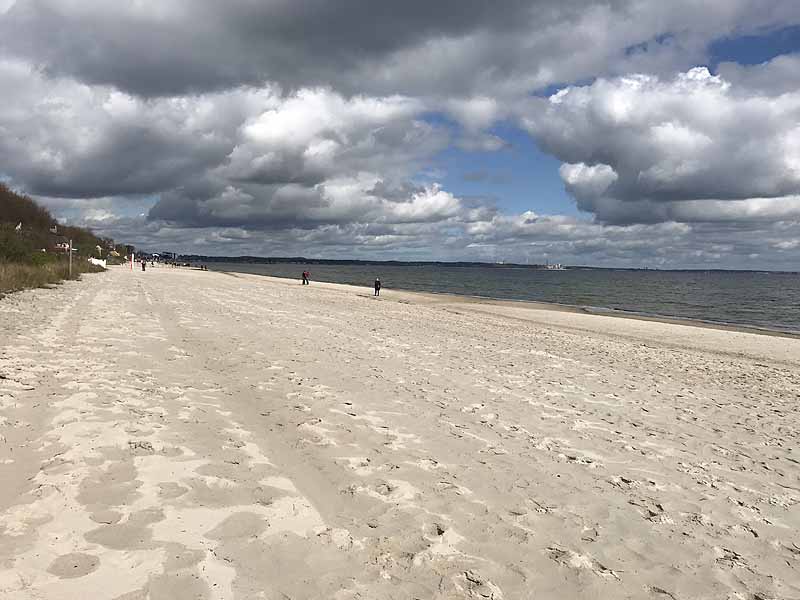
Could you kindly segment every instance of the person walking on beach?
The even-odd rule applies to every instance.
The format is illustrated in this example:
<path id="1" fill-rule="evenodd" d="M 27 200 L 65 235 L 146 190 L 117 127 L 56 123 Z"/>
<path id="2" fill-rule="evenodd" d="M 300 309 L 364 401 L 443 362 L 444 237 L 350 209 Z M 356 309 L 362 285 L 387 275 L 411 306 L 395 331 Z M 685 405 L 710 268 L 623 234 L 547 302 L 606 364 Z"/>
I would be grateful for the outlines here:
<path id="1" fill-rule="evenodd" d="M 306 270 L 304 270 L 302 274 L 302 285 L 309 285 L 309 282 L 310 272 Z"/>
<path id="2" fill-rule="evenodd" d="M 141 261 L 141 267 L 143 272 L 147 271 L 146 270 L 146 261 L 147 260 L 143 259 Z"/>
<path id="3" fill-rule="evenodd" d="M 376 277 L 374 284 L 374 296 L 380 296 L 381 284 L 380 279 Z"/>

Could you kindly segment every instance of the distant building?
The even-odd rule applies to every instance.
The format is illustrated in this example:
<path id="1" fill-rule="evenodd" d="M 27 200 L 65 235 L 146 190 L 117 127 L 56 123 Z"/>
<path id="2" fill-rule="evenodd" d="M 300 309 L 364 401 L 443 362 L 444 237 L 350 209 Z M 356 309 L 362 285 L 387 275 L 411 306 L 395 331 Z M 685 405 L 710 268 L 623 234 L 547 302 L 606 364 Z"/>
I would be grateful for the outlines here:
<path id="1" fill-rule="evenodd" d="M 54 242 L 52 246 L 52 251 L 59 253 L 68 253 L 70 247 L 69 242 L 66 237 L 60 236 L 54 237 Z"/>

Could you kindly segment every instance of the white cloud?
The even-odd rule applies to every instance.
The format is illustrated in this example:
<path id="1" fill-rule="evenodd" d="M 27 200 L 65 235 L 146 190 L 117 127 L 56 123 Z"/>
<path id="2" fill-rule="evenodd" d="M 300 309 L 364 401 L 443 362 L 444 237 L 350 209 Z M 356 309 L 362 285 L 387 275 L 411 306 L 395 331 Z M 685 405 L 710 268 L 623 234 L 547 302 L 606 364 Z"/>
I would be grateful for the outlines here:
<path id="1" fill-rule="evenodd" d="M 566 163 L 561 165 L 559 172 L 569 191 L 577 197 L 587 197 L 591 198 L 602 196 L 613 183 L 617 181 L 618 175 L 610 165 L 600 164 L 590 166 L 583 163 L 572 164 Z"/>
<path id="2" fill-rule="evenodd" d="M 790 240 L 784 240 L 773 243 L 773 247 L 779 250 L 794 250 L 800 248 L 800 239 L 794 239 Z"/>
<path id="3" fill-rule="evenodd" d="M 239 139 L 226 164 L 219 169 L 219 175 L 233 179 L 265 183 L 295 182 L 313 185 L 330 177 L 364 171 L 379 171 L 385 176 L 404 176 L 414 170 L 422 159 L 445 147 L 447 140 L 445 132 L 417 119 L 424 106 L 417 100 L 396 96 L 384 98 L 344 97 L 329 90 L 317 89 L 300 91 L 251 116 L 241 126 Z"/>
<path id="4" fill-rule="evenodd" d="M 471 97 L 473 98 L 459 99 L 457 98 L 449 100 L 446 104 L 446 110 L 454 117 L 469 131 L 480 131 L 489 127 L 500 117 L 503 112 L 497 101 L 493 98 L 483 96 Z"/>
<path id="5" fill-rule="evenodd" d="M 566 162 L 560 171 L 569 191 L 575 195 L 580 207 L 609 222 L 663 219 L 698 213 L 696 209 L 687 211 L 682 203 L 708 201 L 703 207 L 709 215 L 726 213 L 723 201 L 751 201 L 747 206 L 754 211 L 766 206 L 764 198 L 789 200 L 800 192 L 800 103 L 800 92 L 776 94 L 748 89 L 738 89 L 721 77 L 712 75 L 704 68 L 695 68 L 667 80 L 647 74 L 598 81 L 588 86 L 566 88 L 548 99 L 533 102 L 521 121 L 547 151 Z M 744 213 L 742 203 L 734 209 Z"/>

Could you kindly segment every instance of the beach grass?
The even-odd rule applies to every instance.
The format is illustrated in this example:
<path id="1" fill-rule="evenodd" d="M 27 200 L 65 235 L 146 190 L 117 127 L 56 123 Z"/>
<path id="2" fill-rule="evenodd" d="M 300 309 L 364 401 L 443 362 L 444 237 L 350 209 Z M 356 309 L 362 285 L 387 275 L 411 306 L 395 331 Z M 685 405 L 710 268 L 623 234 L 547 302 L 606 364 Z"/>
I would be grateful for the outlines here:
<path id="1" fill-rule="evenodd" d="M 57 261 L 38 264 L 14 263 L 0 262 L 0 295 L 11 293 L 25 289 L 46 287 L 50 285 L 57 284 L 70 278 L 68 261 L 62 259 Z M 82 260 L 74 260 L 73 265 L 73 274 L 72 279 L 79 279 L 82 273 L 105 271 L 102 267 L 96 266 Z"/>
<path id="2" fill-rule="evenodd" d="M 105 269 L 87 262 L 89 257 L 109 256 L 111 250 L 116 250 L 117 255 L 128 250 L 123 247 L 115 247 L 112 239 L 98 237 L 86 228 L 62 225 L 42 206 L 30 197 L 16 193 L 0 182 L 0 296 L 25 289 L 45 287 L 70 279 L 79 279 L 82 273 L 103 271 Z M 72 273 L 70 278 L 69 256 L 64 254 L 67 241 L 73 250 Z"/>

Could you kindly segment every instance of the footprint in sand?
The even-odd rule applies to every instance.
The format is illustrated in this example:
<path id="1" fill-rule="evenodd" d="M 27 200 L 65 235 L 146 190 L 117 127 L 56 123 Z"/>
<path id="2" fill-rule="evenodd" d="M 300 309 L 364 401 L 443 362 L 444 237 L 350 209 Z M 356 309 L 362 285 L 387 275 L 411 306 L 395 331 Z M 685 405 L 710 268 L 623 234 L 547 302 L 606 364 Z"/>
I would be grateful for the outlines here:
<path id="1" fill-rule="evenodd" d="M 645 519 L 654 523 L 669 524 L 673 524 L 674 520 L 670 516 L 666 514 L 666 509 L 661 503 L 648 499 L 630 499 L 628 503 L 641 509 L 641 511 Z"/>
<path id="2" fill-rule="evenodd" d="M 100 562 L 98 557 L 93 555 L 82 553 L 72 553 L 60 556 L 54 560 L 48 568 L 48 572 L 60 578 L 75 578 L 82 577 L 94 571 L 98 568 Z"/>
<path id="3" fill-rule="evenodd" d="M 373 473 L 375 469 L 371 463 L 371 459 L 368 457 L 341 457 L 340 460 L 346 463 L 346 466 L 360 476 L 367 476 Z"/>
<path id="4" fill-rule="evenodd" d="M 415 462 L 410 462 L 407 464 L 412 464 L 426 471 L 432 471 L 437 469 L 441 467 L 440 463 L 436 460 L 432 458 L 422 458 Z"/>
<path id="5" fill-rule="evenodd" d="M 619 575 L 614 571 L 606 567 L 590 556 L 579 554 L 573 551 L 555 546 L 550 546 L 546 550 L 550 558 L 557 563 L 575 570 L 587 569 L 591 571 L 600 577 L 619 580 Z"/>
<path id="6" fill-rule="evenodd" d="M 748 568 L 749 566 L 744 557 L 735 551 L 726 548 L 714 547 L 713 550 L 717 557 L 715 562 L 718 564 L 730 568 L 740 567 L 741 568 Z"/>
<path id="7" fill-rule="evenodd" d="M 478 598 L 492 600 L 503 600 L 503 595 L 499 587 L 486 578 L 473 570 L 468 570 L 463 573 L 463 576 L 469 598 Z"/>

